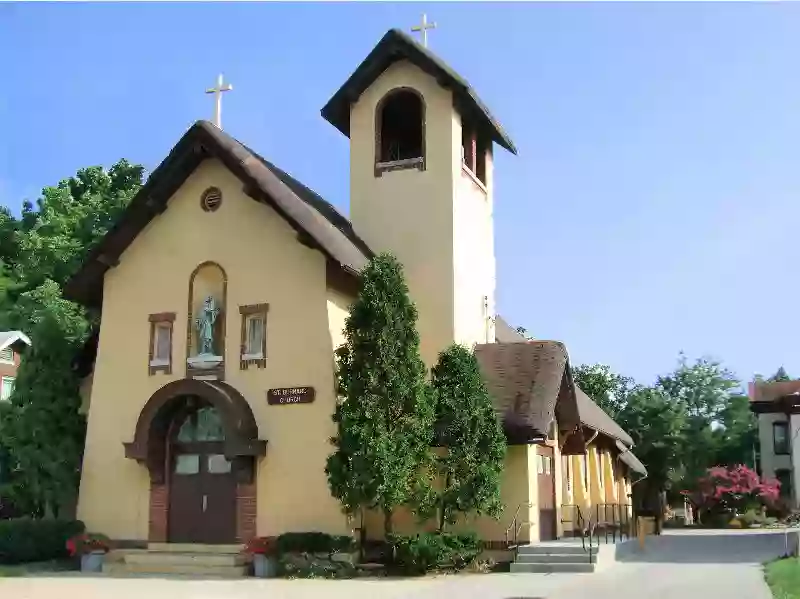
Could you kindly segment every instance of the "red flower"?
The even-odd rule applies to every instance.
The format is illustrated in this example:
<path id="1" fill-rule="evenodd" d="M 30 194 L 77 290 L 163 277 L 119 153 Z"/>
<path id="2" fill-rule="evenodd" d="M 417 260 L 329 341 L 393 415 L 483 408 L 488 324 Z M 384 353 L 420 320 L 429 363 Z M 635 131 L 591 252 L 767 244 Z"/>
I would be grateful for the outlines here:
<path id="1" fill-rule="evenodd" d="M 108 552 L 110 548 L 110 543 L 108 538 L 104 535 L 92 533 L 85 533 L 75 536 L 67 540 L 66 547 L 70 556 L 82 555 L 99 551 Z"/>
<path id="2" fill-rule="evenodd" d="M 255 555 L 261 555 L 272 556 L 276 554 L 277 550 L 277 545 L 275 537 L 254 537 L 245 545 L 244 552 Z"/>

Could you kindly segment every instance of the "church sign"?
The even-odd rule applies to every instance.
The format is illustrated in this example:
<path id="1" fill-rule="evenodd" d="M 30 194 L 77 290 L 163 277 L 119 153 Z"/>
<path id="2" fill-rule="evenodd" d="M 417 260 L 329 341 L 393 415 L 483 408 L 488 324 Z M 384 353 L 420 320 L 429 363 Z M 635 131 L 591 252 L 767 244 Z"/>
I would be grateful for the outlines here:
<path id="1" fill-rule="evenodd" d="M 278 405 L 297 404 L 312 403 L 315 398 L 315 389 L 312 387 L 296 387 L 292 388 L 281 388 L 269 389 L 267 393 L 267 400 L 269 405 Z"/>

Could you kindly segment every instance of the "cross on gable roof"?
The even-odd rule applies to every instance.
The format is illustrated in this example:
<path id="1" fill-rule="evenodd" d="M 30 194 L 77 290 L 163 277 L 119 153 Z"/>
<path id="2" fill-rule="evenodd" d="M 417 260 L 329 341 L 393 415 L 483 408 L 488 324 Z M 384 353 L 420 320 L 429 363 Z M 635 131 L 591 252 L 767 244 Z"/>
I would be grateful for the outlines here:
<path id="1" fill-rule="evenodd" d="M 351 106 L 361 95 L 389 66 L 400 60 L 407 60 L 436 79 L 439 84 L 453 91 L 455 105 L 461 113 L 471 116 L 488 132 L 491 139 L 512 153 L 517 154 L 515 145 L 499 123 L 491 114 L 472 87 L 439 57 L 418 43 L 409 35 L 399 29 L 390 29 L 348 79 L 321 110 L 322 116 L 346 136 L 350 135 L 350 114 Z"/>

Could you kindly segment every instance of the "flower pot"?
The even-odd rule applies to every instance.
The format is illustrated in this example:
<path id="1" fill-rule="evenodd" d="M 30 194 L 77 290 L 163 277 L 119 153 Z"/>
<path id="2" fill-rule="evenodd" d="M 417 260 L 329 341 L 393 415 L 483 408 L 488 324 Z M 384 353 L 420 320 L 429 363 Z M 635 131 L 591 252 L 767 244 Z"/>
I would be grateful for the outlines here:
<path id="1" fill-rule="evenodd" d="M 81 572 L 92 572 L 94 573 L 101 572 L 105 556 L 105 552 L 99 551 L 81 555 Z"/>
<path id="2" fill-rule="evenodd" d="M 261 554 L 256 554 L 253 556 L 254 576 L 260 578 L 273 578 L 277 576 L 277 567 L 278 563 L 275 557 L 268 556 Z"/>

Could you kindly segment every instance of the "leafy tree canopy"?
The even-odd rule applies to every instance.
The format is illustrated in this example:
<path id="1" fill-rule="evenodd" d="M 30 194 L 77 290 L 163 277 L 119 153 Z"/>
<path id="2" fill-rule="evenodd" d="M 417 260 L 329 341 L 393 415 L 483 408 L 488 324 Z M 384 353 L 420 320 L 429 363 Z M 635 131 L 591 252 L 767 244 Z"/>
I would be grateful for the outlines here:
<path id="1" fill-rule="evenodd" d="M 61 287 L 81 264 L 90 248 L 102 237 L 142 185 L 144 167 L 121 160 L 107 170 L 96 166 L 83 169 L 55 186 L 45 187 L 35 205 L 25 201 L 20 219 L 15 219 L 7 208 L 0 208 L 0 330 L 23 329 L 31 338 L 33 346 L 20 367 L 11 401 L 0 411 L 0 441 L 5 464 L 3 469 L 9 472 L 0 491 L 32 513 L 56 513 L 65 511 L 74 503 L 84 438 L 84 418 L 77 413 L 80 402 L 77 382 L 71 367 L 73 357 L 87 335 L 90 324 L 82 308 L 63 299 Z"/>
<path id="2" fill-rule="evenodd" d="M 600 364 L 593 365 L 583 365 L 573 368 L 572 372 L 575 383 L 605 411 L 613 418 L 617 416 L 626 403 L 633 384 L 632 379 L 613 372 L 609 366 Z"/>

